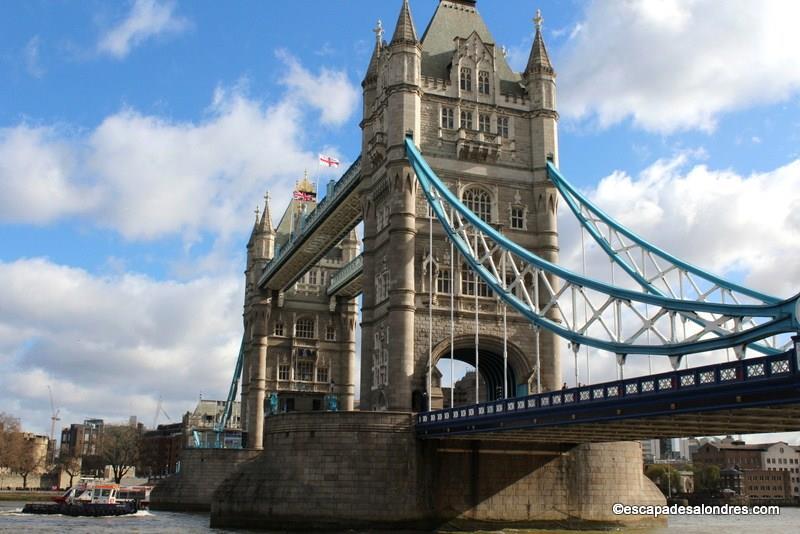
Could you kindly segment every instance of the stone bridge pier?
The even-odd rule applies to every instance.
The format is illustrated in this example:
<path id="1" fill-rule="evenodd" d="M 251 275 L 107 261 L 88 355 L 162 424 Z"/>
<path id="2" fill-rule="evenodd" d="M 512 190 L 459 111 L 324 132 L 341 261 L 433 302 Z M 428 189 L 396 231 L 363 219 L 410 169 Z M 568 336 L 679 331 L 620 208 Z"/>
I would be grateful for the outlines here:
<path id="1" fill-rule="evenodd" d="M 613 515 L 611 506 L 618 501 L 627 504 L 665 504 L 663 495 L 642 473 L 640 445 L 636 442 L 580 445 L 458 440 L 418 440 L 414 432 L 412 414 L 396 412 L 320 412 L 284 414 L 268 418 L 263 452 L 254 460 L 241 465 L 219 485 L 211 501 L 211 526 L 217 528 L 249 528 L 304 531 L 315 529 L 399 529 L 430 530 L 444 527 L 473 528 L 599 527 L 644 523 L 653 518 Z"/>

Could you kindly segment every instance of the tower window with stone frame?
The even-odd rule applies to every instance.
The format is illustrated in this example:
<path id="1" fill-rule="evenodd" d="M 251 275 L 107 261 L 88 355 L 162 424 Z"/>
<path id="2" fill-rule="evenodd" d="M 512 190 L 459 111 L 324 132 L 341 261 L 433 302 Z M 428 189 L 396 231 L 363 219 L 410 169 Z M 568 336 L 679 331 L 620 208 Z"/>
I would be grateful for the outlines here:
<path id="1" fill-rule="evenodd" d="M 326 327 L 325 336 L 325 340 L 328 341 L 336 341 L 336 330 L 334 325 L 327 325 Z"/>
<path id="2" fill-rule="evenodd" d="M 472 91 L 472 69 L 468 67 L 461 67 L 460 72 L 460 87 L 462 91 Z"/>
<path id="3" fill-rule="evenodd" d="M 510 211 L 510 225 L 511 229 L 520 230 L 525 229 L 525 211 L 523 206 L 511 206 Z"/>
<path id="4" fill-rule="evenodd" d="M 454 118 L 454 112 L 453 108 L 445 107 L 441 107 L 441 128 L 446 129 L 455 129 Z"/>
<path id="5" fill-rule="evenodd" d="M 274 328 L 273 332 L 275 336 L 284 336 L 284 325 L 282 321 L 276 321 L 274 324 Z"/>
<path id="6" fill-rule="evenodd" d="M 509 117 L 503 116 L 498 116 L 497 119 L 497 132 L 501 137 L 505 138 L 509 138 Z"/>
<path id="7" fill-rule="evenodd" d="M 278 369 L 278 380 L 282 381 L 286 381 L 290 380 L 290 364 L 279 364 Z"/>
<path id="8" fill-rule="evenodd" d="M 460 127 L 464 129 L 473 130 L 473 115 L 471 111 L 462 110 L 460 114 Z"/>
<path id="9" fill-rule="evenodd" d="M 490 93 L 490 73 L 487 71 L 480 71 L 478 78 L 478 89 L 480 94 L 489 95 Z"/>
<path id="10" fill-rule="evenodd" d="M 478 118 L 478 131 L 486 133 L 490 133 L 490 116 L 487 114 L 479 113 Z"/>
<path id="11" fill-rule="evenodd" d="M 308 283 L 311 285 L 316 285 L 318 281 L 317 270 L 315 269 L 311 269 L 308 273 Z"/>
<path id="12" fill-rule="evenodd" d="M 466 207 L 476 214 L 479 218 L 486 222 L 491 222 L 492 216 L 492 204 L 490 194 L 484 189 L 477 187 L 471 187 L 464 190 L 462 196 L 462 200 Z"/>
<path id="13" fill-rule="evenodd" d="M 491 297 L 491 291 L 488 286 L 488 284 L 475 273 L 468 264 L 463 264 L 461 272 L 461 294 L 463 295 L 474 296 L 476 291 L 476 283 L 477 285 L 477 297 Z"/>
<path id="14" fill-rule="evenodd" d="M 297 321 L 295 327 L 295 337 L 302 339 L 314 339 L 314 323 L 313 319 L 304 318 Z"/>
<path id="15" fill-rule="evenodd" d="M 450 294 L 452 290 L 452 278 L 451 273 L 449 267 L 447 268 L 440 268 L 436 275 L 436 292 L 439 294 Z"/>
<path id="16" fill-rule="evenodd" d="M 300 381 L 309 382 L 313 382 L 314 376 L 314 362 L 311 360 L 297 360 L 295 363 L 295 380 Z"/>

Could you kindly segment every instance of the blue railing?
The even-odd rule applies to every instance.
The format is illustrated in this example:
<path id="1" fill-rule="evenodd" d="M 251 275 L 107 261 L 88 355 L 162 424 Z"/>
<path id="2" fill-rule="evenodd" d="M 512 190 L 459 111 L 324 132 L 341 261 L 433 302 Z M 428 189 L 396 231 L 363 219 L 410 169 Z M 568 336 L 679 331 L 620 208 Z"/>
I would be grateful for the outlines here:
<path id="1" fill-rule="evenodd" d="M 259 281 L 259 285 L 279 268 L 285 259 L 289 257 L 313 230 L 335 209 L 340 199 L 349 194 L 357 183 L 360 176 L 361 162 L 359 157 L 347 170 L 310 214 L 301 221 L 300 226 L 280 248 L 273 259 L 267 264 Z"/>
<path id="2" fill-rule="evenodd" d="M 744 382 L 751 382 L 799 374 L 799 369 L 797 349 L 778 355 L 748 359 L 652 375 L 542 393 L 417 414 L 417 423 L 420 427 L 492 417 L 511 412 L 516 413 L 590 403 L 599 403 L 626 398 L 641 398 L 664 393 L 727 385 Z"/>

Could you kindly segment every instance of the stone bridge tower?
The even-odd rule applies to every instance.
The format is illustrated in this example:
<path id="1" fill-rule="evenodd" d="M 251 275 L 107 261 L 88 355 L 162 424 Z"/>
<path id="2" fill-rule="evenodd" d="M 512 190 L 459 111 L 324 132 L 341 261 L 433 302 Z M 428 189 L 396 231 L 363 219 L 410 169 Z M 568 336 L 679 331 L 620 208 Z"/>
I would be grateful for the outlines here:
<path id="1" fill-rule="evenodd" d="M 513 72 L 477 10 L 475 0 L 441 0 L 423 35 L 419 38 L 408 3 L 404 0 L 390 42 L 384 41 L 380 22 L 376 30 L 376 44 L 363 82 L 362 197 L 364 217 L 364 285 L 361 372 L 361 410 L 419 410 L 424 406 L 429 356 L 428 305 L 433 305 L 433 362 L 451 357 L 450 328 L 451 291 L 455 309 L 453 358 L 475 364 L 475 295 L 476 291 L 481 332 L 478 344 L 481 377 L 489 398 L 497 396 L 503 383 L 502 305 L 457 257 L 453 258 L 438 222 L 434 222 L 433 255 L 428 250 L 428 209 L 405 154 L 403 139 L 409 132 L 434 170 L 461 199 L 485 220 L 517 242 L 553 263 L 559 259 L 556 220 L 557 192 L 546 176 L 546 160 L 558 161 L 555 77 L 541 33 L 541 17 L 537 15 L 534 43 L 524 73 Z M 508 312 L 509 396 L 535 389 L 537 335 L 527 320 Z M 561 384 L 557 338 L 544 330 L 538 336 L 542 389 L 553 389 Z M 442 403 L 441 389 L 434 387 L 430 393 L 433 408 Z M 433 269 L 433 299 L 429 298 L 428 269 Z"/>

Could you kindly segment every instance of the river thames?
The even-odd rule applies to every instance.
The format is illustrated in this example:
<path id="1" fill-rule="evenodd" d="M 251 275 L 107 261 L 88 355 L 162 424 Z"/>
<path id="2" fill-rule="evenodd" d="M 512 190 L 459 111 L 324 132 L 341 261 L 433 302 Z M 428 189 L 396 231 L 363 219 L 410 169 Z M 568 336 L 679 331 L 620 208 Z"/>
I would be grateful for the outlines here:
<path id="1" fill-rule="evenodd" d="M 159 511 L 142 511 L 134 515 L 103 518 L 78 518 L 59 516 L 39 516 L 20 513 L 24 503 L 18 502 L 0 502 L 0 532 L 70 532 L 93 533 L 118 532 L 153 533 L 248 532 L 241 530 L 212 529 L 208 527 L 209 519 L 208 514 L 179 513 Z M 616 530 L 647 534 L 683 533 L 688 534 L 735 534 L 739 533 L 782 534 L 789 532 L 800 532 L 800 508 L 784 507 L 779 516 L 671 516 L 667 527 L 644 529 L 620 529 Z M 518 534 L 556 534 L 576 531 L 544 530 L 508 530 L 503 532 Z M 586 533 L 599 531 L 580 531 Z"/>

